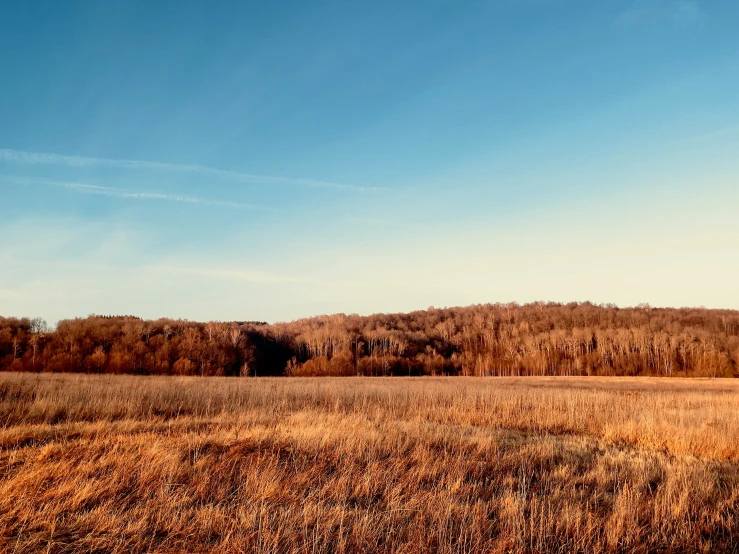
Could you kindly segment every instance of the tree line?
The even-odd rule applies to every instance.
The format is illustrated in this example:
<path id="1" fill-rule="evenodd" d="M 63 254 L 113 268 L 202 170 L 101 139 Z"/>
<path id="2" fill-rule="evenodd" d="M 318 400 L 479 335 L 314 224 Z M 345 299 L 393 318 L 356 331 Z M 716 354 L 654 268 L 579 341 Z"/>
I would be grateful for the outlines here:
<path id="1" fill-rule="evenodd" d="M 134 316 L 99 316 L 62 320 L 52 329 L 40 318 L 0 318 L 0 371 L 23 371 L 246 376 L 284 375 L 305 376 L 338 375 L 456 375 L 479 376 L 629 375 L 739 377 L 739 311 L 698 308 L 652 308 L 646 305 L 630 308 L 584 303 L 534 303 L 528 304 L 492 304 L 366 316 L 335 314 L 270 325 L 263 322 L 196 322 L 168 319 L 144 320 Z"/>

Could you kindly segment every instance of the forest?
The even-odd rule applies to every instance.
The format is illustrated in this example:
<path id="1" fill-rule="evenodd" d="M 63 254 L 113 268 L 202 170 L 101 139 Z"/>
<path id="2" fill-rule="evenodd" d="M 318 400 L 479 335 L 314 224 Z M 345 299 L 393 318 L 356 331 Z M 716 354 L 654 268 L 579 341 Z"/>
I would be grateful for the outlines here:
<path id="1" fill-rule="evenodd" d="M 382 376 L 405 375 L 518 376 L 672 376 L 739 377 L 739 311 L 698 308 L 653 308 L 647 305 L 627 308 L 583 302 L 566 304 L 538 302 L 529 304 L 490 304 L 366 316 L 337 314 L 274 324 L 252 321 L 230 322 L 197 322 L 168 319 L 144 320 L 134 316 L 99 316 L 61 320 L 51 329 L 42 318 L 0 318 L 0 371 L 105 373 L 110 374 L 258 376 Z"/>

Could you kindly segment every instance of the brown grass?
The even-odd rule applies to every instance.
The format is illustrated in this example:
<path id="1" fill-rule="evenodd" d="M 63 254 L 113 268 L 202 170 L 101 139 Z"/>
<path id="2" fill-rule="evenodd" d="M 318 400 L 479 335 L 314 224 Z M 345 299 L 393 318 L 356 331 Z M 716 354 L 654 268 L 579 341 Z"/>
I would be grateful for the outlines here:
<path id="1" fill-rule="evenodd" d="M 0 549 L 4 552 L 254 552 L 739 552 L 739 383 L 733 381 L 576 378 L 265 379 L 179 378 L 0 374 Z"/>

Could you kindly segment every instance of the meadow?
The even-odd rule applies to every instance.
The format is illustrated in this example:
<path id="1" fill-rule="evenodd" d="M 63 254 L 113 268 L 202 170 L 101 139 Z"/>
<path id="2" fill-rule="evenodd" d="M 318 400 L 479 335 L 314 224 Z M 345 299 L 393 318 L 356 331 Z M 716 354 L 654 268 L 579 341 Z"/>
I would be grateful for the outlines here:
<path id="1" fill-rule="evenodd" d="M 739 381 L 727 379 L 587 378 L 234 378 L 4 373 L 0 375 L 0 552 L 253 552 L 257 553 L 484 552 L 739 552 Z"/>

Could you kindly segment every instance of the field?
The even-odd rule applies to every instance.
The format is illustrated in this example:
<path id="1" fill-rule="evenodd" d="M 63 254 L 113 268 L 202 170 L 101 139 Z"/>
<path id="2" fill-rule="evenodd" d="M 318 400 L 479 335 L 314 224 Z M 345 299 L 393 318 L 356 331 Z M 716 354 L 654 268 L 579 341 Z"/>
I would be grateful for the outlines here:
<path id="1" fill-rule="evenodd" d="M 591 378 L 342 378 L 312 379 L 186 378 L 0 373 L 0 552 L 338 552 L 739 552 L 739 380 Z"/>

